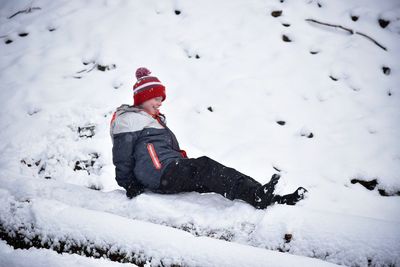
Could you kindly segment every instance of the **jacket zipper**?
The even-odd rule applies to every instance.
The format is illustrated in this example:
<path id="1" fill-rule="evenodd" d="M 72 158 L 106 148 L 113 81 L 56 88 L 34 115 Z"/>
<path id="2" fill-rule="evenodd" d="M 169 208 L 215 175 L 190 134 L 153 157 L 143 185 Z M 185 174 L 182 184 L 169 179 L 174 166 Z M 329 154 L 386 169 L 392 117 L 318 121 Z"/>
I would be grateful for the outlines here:
<path id="1" fill-rule="evenodd" d="M 147 149 L 152 160 L 154 167 L 159 170 L 160 168 L 161 170 L 161 164 L 157 155 L 153 144 L 152 143 L 148 143 L 147 145 Z"/>

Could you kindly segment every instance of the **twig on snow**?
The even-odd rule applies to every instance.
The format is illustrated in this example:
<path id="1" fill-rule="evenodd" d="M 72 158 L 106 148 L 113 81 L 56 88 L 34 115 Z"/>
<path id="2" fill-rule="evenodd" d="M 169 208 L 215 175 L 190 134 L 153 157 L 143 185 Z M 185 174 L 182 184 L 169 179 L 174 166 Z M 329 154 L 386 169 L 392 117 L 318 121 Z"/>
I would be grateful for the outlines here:
<path id="1" fill-rule="evenodd" d="M 10 19 L 20 14 L 25 13 L 30 13 L 35 10 L 41 10 L 41 8 L 39 7 L 30 7 L 24 10 L 21 10 L 15 13 L 9 17 L 7 18 Z"/>
<path id="2" fill-rule="evenodd" d="M 366 38 L 374 43 L 382 49 L 386 51 L 387 51 L 387 48 L 371 37 L 366 34 L 359 32 L 358 32 L 354 30 L 340 25 L 323 22 L 313 19 L 306 19 L 306 21 L 307 21 L 323 25 L 336 28 L 339 28 L 348 32 L 351 34 L 357 34 L 362 36 Z"/>
<path id="3" fill-rule="evenodd" d="M 387 51 L 387 48 L 382 45 L 376 41 L 376 40 L 369 36 L 365 34 L 360 32 L 357 32 L 355 33 L 365 37 L 366 38 L 373 42 L 378 46 L 384 50 Z"/>

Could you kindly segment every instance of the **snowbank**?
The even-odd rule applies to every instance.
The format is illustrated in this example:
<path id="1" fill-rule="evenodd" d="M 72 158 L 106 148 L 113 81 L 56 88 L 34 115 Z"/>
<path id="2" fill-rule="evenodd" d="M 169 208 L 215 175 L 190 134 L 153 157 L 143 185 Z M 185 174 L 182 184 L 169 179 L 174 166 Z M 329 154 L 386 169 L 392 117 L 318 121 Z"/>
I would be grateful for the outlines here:
<path id="1" fill-rule="evenodd" d="M 65 248 L 76 246 L 84 247 L 86 251 L 93 250 L 95 255 L 98 250 L 104 250 L 111 254 L 118 252 L 125 255 L 127 259 L 136 258 L 136 260 L 144 259 L 155 265 L 204 266 L 263 266 L 267 265 L 282 266 L 292 266 L 297 263 L 303 266 L 335 266 L 324 261 L 286 254 L 205 237 L 196 237 L 186 232 L 168 227 L 141 221 L 128 219 L 112 214 L 75 207 L 68 206 L 57 201 L 45 199 L 38 199 L 22 202 L 15 201 L 12 196 L 2 190 L 0 194 L 2 203 L 0 219 L 2 226 L 8 234 L 22 232 L 25 237 L 31 240 L 38 238 L 42 244 L 49 244 L 51 248 L 65 244 Z"/>

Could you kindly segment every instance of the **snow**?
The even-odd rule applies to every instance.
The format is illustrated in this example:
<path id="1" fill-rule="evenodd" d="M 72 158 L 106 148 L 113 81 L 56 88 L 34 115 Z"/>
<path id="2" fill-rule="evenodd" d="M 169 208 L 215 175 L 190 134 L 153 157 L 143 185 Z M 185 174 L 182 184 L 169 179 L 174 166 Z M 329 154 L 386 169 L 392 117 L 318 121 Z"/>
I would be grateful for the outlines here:
<path id="1" fill-rule="evenodd" d="M 31 248 L 28 250 L 23 250 L 19 249 L 15 250 L 10 246 L 7 245 L 4 241 L 0 241 L 0 266 L 27 267 L 44 267 L 48 266 L 59 267 L 67 266 L 98 267 L 119 267 L 136 266 L 132 264 L 129 265 L 108 261 L 104 259 L 96 259 L 79 256 L 75 254 L 58 254 L 52 250 Z"/>
<path id="2" fill-rule="evenodd" d="M 0 1 L 0 98 L 2 109 L 0 116 L 0 195 L 3 200 L 0 205 L 2 226 L 18 223 L 9 205 L 21 206 L 20 222 L 36 224 L 36 234 L 52 234 L 105 242 L 126 249 L 136 248 L 145 256 L 160 260 L 172 257 L 186 262 L 197 261 L 198 265 L 229 264 L 231 260 L 259 266 L 265 263 L 288 265 L 298 261 L 322 266 L 322 261 L 352 266 L 385 265 L 400 266 L 400 201 L 400 143 L 400 74 L 400 4 L 396 1 L 355 0 L 351 1 L 248 1 L 159 1 L 58 1 L 41 0 L 37 1 Z M 309 197 L 294 207 L 278 205 L 261 212 L 239 201 L 231 202 L 217 195 L 191 193 L 165 196 L 149 192 L 129 201 L 114 180 L 109 125 L 111 112 L 122 103 L 131 103 L 135 69 L 147 66 L 167 87 L 167 98 L 161 109 L 189 157 L 207 156 L 249 175 L 262 183 L 267 182 L 277 167 L 283 176 L 277 188 L 278 193 L 290 192 L 302 185 L 310 191 Z M 1 242 L 0 253 L 22 267 L 25 259 L 47 257 L 61 266 L 105 264 L 115 265 L 109 261 L 55 253 L 47 249 L 15 250 Z M 304 20 L 311 19 L 342 26 L 368 35 L 386 47 L 385 51 L 365 37 Z M 377 178 L 378 185 L 372 192 L 350 181 L 354 178 L 369 181 Z M 168 249 L 167 242 L 155 237 L 154 232 L 177 241 L 174 252 Z M 135 227 L 149 232 L 149 236 L 130 233 Z M 8 17 L 29 7 L 41 7 L 30 12 Z M 391 21 L 384 29 L 377 22 L 381 18 Z M 285 243 L 284 234 L 292 234 L 292 241 Z M 274 10 L 282 10 L 282 16 L 270 16 Z M 283 33 L 293 42 L 282 42 Z M 377 189 L 384 190 L 389 196 L 381 196 Z M 356 22 L 350 18 L 354 15 L 360 16 Z"/>
<path id="3" fill-rule="evenodd" d="M 33 237 L 35 233 L 53 240 L 62 241 L 67 238 L 79 243 L 84 243 L 88 240 L 95 240 L 96 245 L 114 251 L 130 252 L 137 255 L 142 251 L 146 251 L 146 256 L 150 258 L 150 263 L 159 264 L 159 262 L 167 264 L 177 264 L 185 266 L 256 266 L 261 264 L 279 266 L 291 266 L 295 262 L 305 266 L 337 266 L 320 260 L 292 255 L 285 255 L 281 253 L 206 237 L 196 237 L 187 232 L 164 226 L 141 221 L 128 219 L 108 213 L 95 211 L 77 207 L 71 207 L 57 201 L 36 199 L 27 203 L 18 203 L 6 193 L 1 192 L 1 198 L 3 205 L 1 210 L 3 225 L 19 229 L 31 224 L 31 229 L 26 229 L 25 235 Z M 122 244 L 109 247 L 108 244 Z M 119 231 L 124 228 L 129 231 Z M 36 233 L 33 229 L 37 228 Z"/>
<path id="4" fill-rule="evenodd" d="M 185 230 L 197 236 L 211 236 L 251 246 L 275 250 L 279 249 L 300 255 L 322 258 L 332 262 L 349 265 L 359 264 L 371 257 L 377 265 L 383 264 L 400 249 L 398 227 L 399 221 L 394 218 L 379 219 L 311 209 L 306 209 L 302 206 L 274 206 L 266 211 L 257 211 L 240 201 L 232 202 L 216 195 L 191 193 L 176 195 L 143 194 L 132 200 L 128 200 L 122 191 L 102 192 L 65 184 L 50 180 L 22 179 L 1 179 L 1 183 L 6 191 L 2 195 L 8 199 L 7 194 L 15 196 L 16 200 L 2 200 L 2 203 L 25 203 L 28 198 L 32 206 L 17 213 L 33 214 L 37 228 L 52 236 L 59 231 L 63 236 L 86 235 L 93 235 L 85 239 L 92 240 L 97 235 L 100 239 L 121 234 L 125 237 L 138 225 L 127 227 L 120 226 L 119 221 L 133 220 L 138 224 L 142 222 L 157 224 Z M 89 216 L 92 220 L 105 222 L 107 216 L 115 215 L 105 225 L 118 225 L 117 229 L 129 229 L 129 231 L 110 232 L 103 229 L 91 229 L 97 224 L 93 221 L 82 222 L 84 214 L 96 210 L 98 215 Z M 22 216 L 19 222 L 10 210 L 1 210 L 5 220 L 9 218 L 7 225 L 14 227 L 23 221 L 30 222 Z M 65 205 L 73 214 L 63 219 L 58 210 Z M 293 234 L 293 239 L 289 244 L 283 241 L 284 234 Z M 79 229 L 78 233 L 66 233 L 66 229 L 73 228 Z M 160 243 L 160 237 L 150 237 L 143 240 L 156 240 Z M 68 226 L 58 226 L 58 221 L 67 222 Z M 126 244 L 128 242 L 116 242 L 113 238 L 108 243 Z M 50 205 L 36 210 L 36 205 Z M 156 231 L 151 225 L 152 232 L 164 232 L 168 230 Z M 56 214 L 48 213 L 54 210 Z M 371 228 L 376 230 L 371 233 Z M 148 247 L 154 248 L 154 244 Z M 378 251 L 378 255 L 373 256 Z"/>

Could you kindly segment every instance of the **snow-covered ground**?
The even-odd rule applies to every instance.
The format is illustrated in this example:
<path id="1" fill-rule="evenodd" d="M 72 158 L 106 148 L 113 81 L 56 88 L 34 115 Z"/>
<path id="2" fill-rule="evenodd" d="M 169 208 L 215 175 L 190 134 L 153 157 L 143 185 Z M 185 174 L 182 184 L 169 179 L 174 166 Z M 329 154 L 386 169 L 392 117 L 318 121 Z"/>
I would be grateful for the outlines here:
<path id="1" fill-rule="evenodd" d="M 58 254 L 51 250 L 30 248 L 28 251 L 19 249 L 15 250 L 4 242 L 0 240 L 0 266 L 28 267 L 35 266 L 45 267 L 49 266 L 56 267 L 72 266 L 89 267 L 123 267 L 127 265 L 120 263 L 113 262 L 103 259 L 96 259 L 79 256 L 75 254 Z M 132 264 L 131 266 L 136 266 Z"/>
<path id="2" fill-rule="evenodd" d="M 239 0 L 167 1 L 105 1 L 10 1 L 0 1 L 0 128 L 0 236 L 5 240 L 14 234 L 39 247 L 35 240 L 40 239 L 42 249 L 17 250 L 0 241 L 0 266 L 43 266 L 45 257 L 52 266 L 69 266 L 120 265 L 109 260 L 113 253 L 124 253 L 140 265 L 179 264 L 187 266 L 274 266 L 322 266 L 330 263 L 354 266 L 400 266 L 400 101 L 400 2 L 395 0 L 316 1 L 312 0 L 243 1 Z M 174 195 L 143 194 L 132 200 L 127 199 L 114 180 L 109 129 L 110 114 L 122 103 L 131 103 L 135 69 L 146 66 L 167 86 L 167 98 L 161 110 L 189 158 L 205 155 L 265 183 L 278 169 L 283 176 L 277 188 L 279 193 L 291 192 L 299 186 L 309 188 L 310 196 L 296 207 L 277 205 L 263 211 L 257 210 L 240 201 L 229 201 L 218 195 L 193 193 Z M 108 260 L 56 253 L 58 243 L 85 247 L 96 254 L 103 249 Z M 352 180 L 370 181 L 371 191 Z M 355 32 L 323 25 L 318 22 L 340 25 Z"/>

